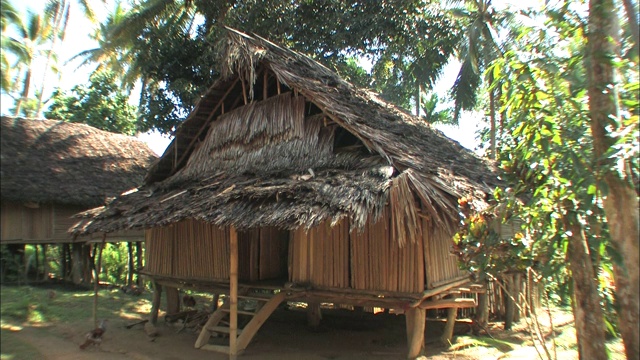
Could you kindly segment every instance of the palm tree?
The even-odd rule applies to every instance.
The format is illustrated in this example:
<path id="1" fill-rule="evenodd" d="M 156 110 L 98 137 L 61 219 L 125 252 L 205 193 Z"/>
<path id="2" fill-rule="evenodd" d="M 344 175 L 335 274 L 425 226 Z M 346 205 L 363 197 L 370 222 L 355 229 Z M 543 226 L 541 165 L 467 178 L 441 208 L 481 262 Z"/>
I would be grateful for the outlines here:
<path id="1" fill-rule="evenodd" d="M 502 55 L 502 49 L 498 42 L 497 32 L 495 28 L 496 22 L 500 21 L 491 5 L 491 0 L 457 0 L 451 2 L 458 6 L 451 10 L 455 16 L 467 22 L 466 34 L 461 43 L 458 52 L 462 64 L 455 82 L 451 91 L 455 102 L 454 111 L 454 119 L 458 119 L 461 110 L 472 110 L 477 105 L 477 94 L 483 80 L 482 73 L 495 59 Z M 493 75 L 490 71 L 485 78 L 489 94 L 490 120 L 490 155 L 494 160 L 496 156 L 496 90 Z"/>
<path id="2" fill-rule="evenodd" d="M 9 92 L 11 87 L 13 69 L 8 58 L 7 53 L 13 53 L 13 51 L 19 49 L 11 49 L 11 39 L 6 35 L 6 31 L 9 26 L 19 24 L 20 20 L 19 14 L 11 2 L 7 0 L 2 0 L 0 7 L 1 17 L 0 16 L 1 34 L 1 47 L 3 51 L 0 52 L 1 78 L 1 87 L 2 91 Z"/>
<path id="3" fill-rule="evenodd" d="M 49 0 L 45 8 L 46 19 L 52 26 L 50 47 L 48 53 L 39 93 L 36 111 L 39 116 L 42 112 L 42 97 L 44 93 L 44 89 L 46 82 L 46 77 L 53 58 L 56 53 L 56 50 L 59 44 L 64 41 L 65 36 L 71 12 L 71 0 Z M 95 23 L 95 14 L 88 0 L 78 0 L 78 4 L 82 8 L 85 17 Z"/>
<path id="4" fill-rule="evenodd" d="M 28 9 L 26 18 L 27 22 L 19 21 L 16 26 L 19 38 L 10 38 L 2 45 L 18 58 L 18 65 L 24 68 L 24 78 L 22 92 L 16 103 L 14 113 L 16 116 L 20 114 L 22 104 L 28 99 L 31 87 L 34 59 L 49 52 L 43 48 L 51 40 L 51 27 L 46 23 L 41 15 L 36 14 Z"/>

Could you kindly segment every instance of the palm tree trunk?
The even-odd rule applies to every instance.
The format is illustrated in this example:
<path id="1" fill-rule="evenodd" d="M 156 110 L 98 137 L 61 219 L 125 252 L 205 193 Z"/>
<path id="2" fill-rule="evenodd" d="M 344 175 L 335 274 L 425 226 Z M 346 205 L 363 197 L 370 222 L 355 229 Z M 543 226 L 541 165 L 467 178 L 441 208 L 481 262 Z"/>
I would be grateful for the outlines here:
<path id="1" fill-rule="evenodd" d="M 42 117 L 42 101 L 48 70 L 50 67 L 52 57 L 58 44 L 61 32 L 63 35 L 66 31 L 66 27 L 68 23 L 70 4 L 67 0 L 63 0 L 62 4 L 59 4 L 53 18 L 54 22 L 53 36 L 51 46 L 48 52 L 39 93 L 38 96 L 38 101 L 36 109 L 36 113 L 38 117 Z M 62 12 L 59 10 L 62 9 Z"/>
<path id="2" fill-rule="evenodd" d="M 14 112 L 14 116 L 19 116 L 20 114 L 21 106 L 24 101 L 26 101 L 29 95 L 31 79 L 32 75 L 31 68 L 29 68 L 26 73 L 25 76 L 24 84 L 22 93 L 20 98 L 16 103 L 16 107 Z"/>
<path id="3" fill-rule="evenodd" d="M 609 10 L 614 8 L 614 0 L 590 0 L 589 9 L 589 31 L 587 37 L 589 62 L 587 67 L 589 83 L 588 94 L 595 157 L 598 161 L 598 170 L 602 172 L 602 176 L 608 187 L 608 194 L 602 199 L 614 248 L 621 254 L 623 262 L 616 272 L 616 288 L 619 311 L 620 330 L 625 346 L 627 359 L 640 359 L 640 334 L 637 330 L 637 325 L 640 320 L 640 291 L 639 220 L 637 194 L 631 181 L 618 174 L 615 167 L 605 155 L 618 140 L 612 137 L 606 127 L 613 127 L 613 131 L 619 131 L 618 96 L 615 85 L 615 68 L 612 62 L 619 50 L 617 47 L 618 29 L 616 13 Z M 622 174 L 629 174 L 628 164 L 624 163 Z"/>

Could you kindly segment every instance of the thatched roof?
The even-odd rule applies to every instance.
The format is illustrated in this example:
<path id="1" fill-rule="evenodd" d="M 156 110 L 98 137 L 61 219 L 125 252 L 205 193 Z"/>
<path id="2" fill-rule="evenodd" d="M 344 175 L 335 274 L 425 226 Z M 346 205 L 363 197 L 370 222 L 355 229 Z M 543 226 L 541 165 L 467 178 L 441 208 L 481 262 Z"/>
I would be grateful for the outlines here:
<path id="1" fill-rule="evenodd" d="M 230 29 L 223 53 L 226 63 L 221 76 L 200 100 L 194 110 L 176 132 L 176 136 L 160 160 L 147 175 L 147 183 L 136 192 L 119 198 L 107 208 L 90 211 L 74 231 L 80 233 L 164 225 L 188 218 L 200 219 L 220 225 L 233 225 L 240 228 L 270 225 L 287 228 L 310 227 L 326 220 L 336 221 L 348 216 L 353 227 L 361 227 L 369 216 L 377 216 L 386 204 L 391 203 L 397 228 L 407 228 L 410 236 L 419 211 L 433 219 L 435 224 L 452 228 L 458 223 L 458 199 L 467 196 L 476 207 L 484 207 L 486 195 L 499 183 L 494 167 L 419 119 L 378 98 L 373 92 L 356 88 L 322 65 L 306 56 L 278 46 L 256 35 L 249 36 Z M 338 148 L 344 129 L 353 139 L 348 147 Z M 415 208 L 414 195 L 421 199 L 424 209 Z M 279 96 L 273 96 L 276 84 Z"/>
<path id="2" fill-rule="evenodd" d="M 43 120 L 2 117 L 0 165 L 2 201 L 9 201 L 43 203 L 51 203 L 82 206 L 86 208 L 104 205 L 107 197 L 114 197 L 141 184 L 147 169 L 157 157 L 144 143 L 132 137 L 99 130 L 88 125 L 49 120 Z"/>

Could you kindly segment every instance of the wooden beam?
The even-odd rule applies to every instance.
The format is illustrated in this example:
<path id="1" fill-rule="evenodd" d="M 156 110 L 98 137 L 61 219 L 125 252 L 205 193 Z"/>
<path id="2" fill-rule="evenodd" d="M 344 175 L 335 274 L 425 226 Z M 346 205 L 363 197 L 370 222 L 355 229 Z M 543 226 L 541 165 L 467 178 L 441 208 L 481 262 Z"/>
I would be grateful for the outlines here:
<path id="1" fill-rule="evenodd" d="M 94 293 L 93 310 L 93 316 L 94 326 L 96 327 L 98 326 L 97 313 L 98 300 L 99 280 L 100 270 L 102 258 L 102 254 L 107 235 L 108 234 L 104 233 L 100 247 L 98 257 L 98 264 L 96 264 L 95 271 Z"/>
<path id="2" fill-rule="evenodd" d="M 224 94 L 221 99 L 216 106 L 210 113 L 206 120 L 200 128 L 195 137 L 193 137 L 180 158 L 176 162 L 173 167 L 172 172 L 173 173 L 185 159 L 189 151 L 200 136 L 204 130 L 211 121 L 214 115 L 217 111 L 222 105 L 231 91 L 235 88 L 235 86 L 239 80 L 237 77 L 236 79 L 227 90 Z M 177 145 L 177 136 L 176 136 L 174 145 Z M 176 150 L 177 155 L 177 146 L 175 146 Z M 197 109 L 194 109 L 195 112 Z"/>
<path id="3" fill-rule="evenodd" d="M 454 308 L 467 308 L 476 307 L 476 303 L 475 299 L 467 298 L 458 298 L 454 299 L 448 299 L 432 301 L 426 301 L 417 306 L 422 309 L 431 309 Z"/>
<path id="4" fill-rule="evenodd" d="M 431 289 L 425 290 L 422 294 L 421 299 L 410 304 L 410 307 L 416 307 L 420 305 L 426 298 L 433 296 L 448 290 L 454 287 L 458 287 L 471 281 L 467 275 L 459 280 Z"/>
<path id="5" fill-rule="evenodd" d="M 230 226 L 230 297 L 229 301 L 230 307 L 230 326 L 229 339 L 230 343 L 229 348 L 229 360 L 235 360 L 237 357 L 238 350 L 237 346 L 238 314 L 238 237 L 237 232 L 234 226 Z"/>

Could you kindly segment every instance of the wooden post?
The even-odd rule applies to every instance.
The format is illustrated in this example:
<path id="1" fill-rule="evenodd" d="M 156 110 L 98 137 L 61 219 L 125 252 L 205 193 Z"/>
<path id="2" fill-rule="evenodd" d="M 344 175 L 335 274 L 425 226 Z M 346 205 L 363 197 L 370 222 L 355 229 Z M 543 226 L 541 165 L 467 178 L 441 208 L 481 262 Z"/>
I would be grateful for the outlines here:
<path id="1" fill-rule="evenodd" d="M 309 301 L 307 308 L 307 320 L 308 326 L 314 329 L 318 328 L 322 318 L 320 304 L 318 301 Z"/>
<path id="2" fill-rule="evenodd" d="M 230 307 L 230 332 L 229 338 L 230 344 L 229 359 L 234 360 L 237 358 L 237 346 L 238 306 L 238 238 L 236 228 L 230 225 L 230 297 L 229 301 Z"/>
<path id="3" fill-rule="evenodd" d="M 72 246 L 72 257 L 71 274 L 73 283 L 77 285 L 78 284 L 82 283 L 83 277 L 84 279 L 83 273 L 84 265 L 83 267 L 82 247 L 82 243 L 74 243 L 70 246 Z"/>
<path id="4" fill-rule="evenodd" d="M 38 244 L 36 244 L 34 245 L 35 253 L 35 280 L 37 281 L 39 277 L 39 255 Z"/>
<path id="5" fill-rule="evenodd" d="M 103 250 L 106 239 L 106 233 L 104 233 L 102 241 L 100 246 L 98 258 L 98 263 L 96 267 L 95 275 L 94 290 L 93 313 L 93 318 L 95 328 L 98 326 L 97 313 L 98 297 L 99 281 L 99 277 Z"/>
<path id="6" fill-rule="evenodd" d="M 47 251 L 47 244 L 42 244 L 43 262 L 43 280 L 48 280 L 48 270 Z"/>
<path id="7" fill-rule="evenodd" d="M 133 255 L 133 246 L 132 242 L 128 241 L 127 244 L 128 255 L 127 278 L 126 285 L 130 287 L 133 285 L 134 260 Z"/>
<path id="8" fill-rule="evenodd" d="M 142 267 L 142 243 L 143 242 L 140 241 L 136 242 L 136 267 L 139 271 Z M 136 278 L 136 280 L 138 288 L 142 288 L 143 284 L 142 282 L 142 278 L 139 273 L 137 273 Z"/>
<path id="9" fill-rule="evenodd" d="M 213 295 L 212 302 L 211 312 L 213 313 L 214 312 L 218 309 L 219 295 L 218 293 L 214 293 Z"/>
<path id="10" fill-rule="evenodd" d="M 158 284 L 158 283 L 154 281 L 152 282 L 153 292 L 152 307 L 150 317 L 150 322 L 154 327 L 157 323 L 158 315 L 161 299 L 162 289 L 162 285 Z"/>
<path id="11" fill-rule="evenodd" d="M 424 352 L 424 334 L 426 318 L 426 309 L 417 308 L 409 308 L 405 313 L 408 348 L 408 352 L 407 359 L 416 359 Z"/>
<path id="12" fill-rule="evenodd" d="M 514 321 L 515 309 L 516 309 L 515 304 L 511 297 L 514 288 L 513 283 L 513 274 L 507 274 L 502 277 L 504 283 L 503 296 L 505 309 L 504 330 L 511 330 Z"/>
<path id="13" fill-rule="evenodd" d="M 448 347 L 451 346 L 451 341 L 452 341 L 455 322 L 457 316 L 457 312 L 458 308 L 456 307 L 452 307 L 447 309 L 447 319 L 443 333 L 440 339 L 443 344 Z"/>
<path id="14" fill-rule="evenodd" d="M 180 312 L 180 301 L 178 289 L 174 287 L 169 287 L 167 286 L 165 290 L 166 297 L 167 301 L 166 302 L 167 307 L 166 314 L 174 314 Z"/>

